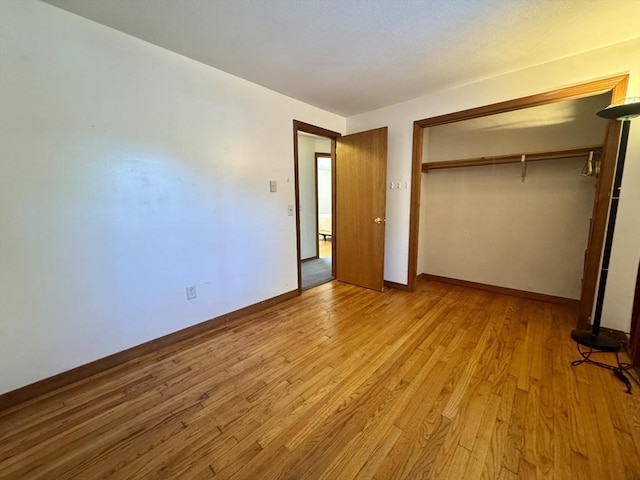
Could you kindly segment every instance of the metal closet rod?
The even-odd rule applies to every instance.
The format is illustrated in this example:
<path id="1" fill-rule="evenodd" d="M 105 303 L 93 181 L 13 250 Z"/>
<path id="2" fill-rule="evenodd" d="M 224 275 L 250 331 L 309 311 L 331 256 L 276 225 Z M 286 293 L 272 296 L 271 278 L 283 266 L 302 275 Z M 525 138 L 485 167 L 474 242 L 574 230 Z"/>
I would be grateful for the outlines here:
<path id="1" fill-rule="evenodd" d="M 537 152 L 480 157 L 457 160 L 453 160 L 422 163 L 422 172 L 426 173 L 432 170 L 448 168 L 456 168 L 473 166 L 494 165 L 513 163 L 521 163 L 523 154 L 526 162 L 573 158 L 580 157 L 587 157 L 592 151 L 595 156 L 601 154 L 602 150 L 602 145 L 591 146 L 569 149 L 551 151 Z"/>

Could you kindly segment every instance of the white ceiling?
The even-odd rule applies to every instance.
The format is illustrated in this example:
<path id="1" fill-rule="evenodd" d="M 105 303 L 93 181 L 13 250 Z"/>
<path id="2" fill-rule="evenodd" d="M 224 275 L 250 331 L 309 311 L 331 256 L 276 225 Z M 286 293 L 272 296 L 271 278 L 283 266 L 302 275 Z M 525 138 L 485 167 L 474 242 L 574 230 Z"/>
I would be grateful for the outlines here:
<path id="1" fill-rule="evenodd" d="M 282 0 L 43 0 L 85 17 L 297 99 L 341 115 L 347 116 L 586 51 L 640 37 L 640 0 Z"/>

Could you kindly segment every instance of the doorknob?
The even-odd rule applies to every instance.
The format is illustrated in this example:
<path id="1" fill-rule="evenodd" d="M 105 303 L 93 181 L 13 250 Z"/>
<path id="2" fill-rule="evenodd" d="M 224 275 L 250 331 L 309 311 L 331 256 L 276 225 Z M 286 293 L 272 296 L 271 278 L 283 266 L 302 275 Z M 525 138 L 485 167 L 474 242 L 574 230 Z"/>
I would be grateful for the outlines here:
<path id="1" fill-rule="evenodd" d="M 382 222 L 382 219 L 379 217 L 378 217 L 374 219 L 374 223 L 379 224 L 383 223 Z"/>

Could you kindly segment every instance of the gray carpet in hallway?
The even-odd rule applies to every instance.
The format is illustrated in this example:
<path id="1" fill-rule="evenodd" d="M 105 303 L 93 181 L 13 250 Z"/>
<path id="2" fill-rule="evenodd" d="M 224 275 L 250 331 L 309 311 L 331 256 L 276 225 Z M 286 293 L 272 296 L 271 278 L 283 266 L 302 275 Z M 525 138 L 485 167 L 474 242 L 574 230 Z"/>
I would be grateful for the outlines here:
<path id="1" fill-rule="evenodd" d="M 302 289 L 304 290 L 327 282 L 333 279 L 331 270 L 332 268 L 331 258 L 320 258 L 308 261 L 302 263 Z"/>

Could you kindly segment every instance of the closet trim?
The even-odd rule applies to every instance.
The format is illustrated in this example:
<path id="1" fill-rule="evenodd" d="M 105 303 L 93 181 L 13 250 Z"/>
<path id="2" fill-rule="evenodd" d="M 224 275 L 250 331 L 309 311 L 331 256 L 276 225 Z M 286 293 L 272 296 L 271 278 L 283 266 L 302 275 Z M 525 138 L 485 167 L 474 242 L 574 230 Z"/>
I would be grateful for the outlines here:
<path id="1" fill-rule="evenodd" d="M 521 163 L 523 154 L 527 162 L 540 161 L 559 160 L 564 159 L 589 157 L 590 153 L 594 155 L 600 155 L 602 151 L 602 146 L 598 145 L 571 149 L 536 152 L 488 156 L 455 160 L 428 162 L 422 163 L 422 172 L 427 173 L 432 170 L 448 168 L 457 168 L 475 166 L 489 166 L 513 163 Z"/>
<path id="2" fill-rule="evenodd" d="M 415 290 L 417 278 L 417 264 L 419 233 L 420 198 L 422 168 L 423 134 L 424 128 L 542 105 L 573 99 L 583 98 L 611 92 L 611 103 L 623 100 L 626 94 L 629 75 L 625 74 L 605 78 L 585 83 L 525 97 L 415 121 L 413 128 L 413 145 L 408 266 L 408 287 L 411 292 Z M 583 277 L 583 285 L 578 318 L 578 328 L 585 328 L 592 313 L 598 279 L 598 269 L 602 253 L 606 228 L 607 211 L 610 199 L 616 162 L 616 158 L 621 131 L 621 122 L 611 120 L 608 125 L 601 160 L 601 169 L 596 186 L 596 193 Z"/>
<path id="3" fill-rule="evenodd" d="M 616 89 L 624 87 L 624 95 L 617 100 L 623 100 L 626 93 L 629 74 L 625 74 L 594 81 L 551 91 L 470 109 L 414 121 L 416 125 L 423 128 L 446 124 L 462 120 L 466 120 L 501 113 L 553 103 L 566 100 L 583 98 L 601 94 L 611 91 L 617 96 Z"/>

